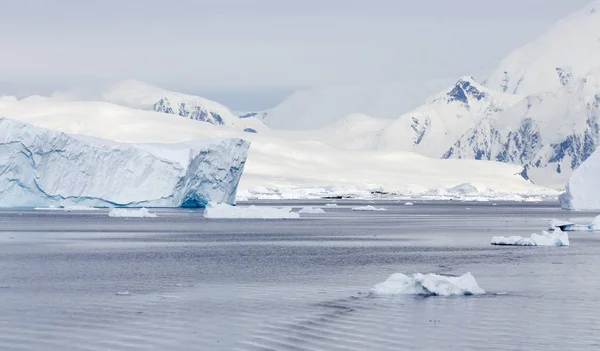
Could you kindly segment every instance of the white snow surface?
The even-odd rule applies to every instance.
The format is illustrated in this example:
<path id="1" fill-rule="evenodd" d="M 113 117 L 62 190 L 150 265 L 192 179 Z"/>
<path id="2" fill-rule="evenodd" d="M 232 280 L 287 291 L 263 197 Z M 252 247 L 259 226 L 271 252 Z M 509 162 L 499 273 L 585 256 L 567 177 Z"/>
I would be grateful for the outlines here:
<path id="1" fill-rule="evenodd" d="M 248 207 L 242 206 L 233 206 L 222 203 L 209 203 L 204 210 L 204 217 L 211 219 L 296 219 L 300 217 L 297 212 L 293 212 L 291 207 L 276 208 L 278 207 L 257 206 L 253 205 Z"/>
<path id="2" fill-rule="evenodd" d="M 561 203 L 564 208 L 572 210 L 600 210 L 600 150 L 597 150 L 573 172 L 566 186 L 566 193 L 561 196 Z"/>
<path id="3" fill-rule="evenodd" d="M 558 22 L 536 40 L 514 51 L 503 60 L 487 81 L 487 86 L 495 90 L 525 95 L 535 94 L 546 91 L 553 91 L 568 83 L 570 77 L 581 77 L 597 66 L 600 61 L 600 45 L 598 45 L 598 35 L 600 31 L 600 1 L 596 0 L 564 19 Z"/>
<path id="4" fill-rule="evenodd" d="M 386 209 L 384 208 L 379 208 L 369 205 L 365 206 L 363 206 L 355 207 L 350 210 L 354 211 L 386 211 Z"/>
<path id="5" fill-rule="evenodd" d="M 374 286 L 371 290 L 371 294 L 379 296 L 394 295 L 414 295 L 437 296 L 466 295 L 474 295 L 485 294 L 484 290 L 480 288 L 471 273 L 467 273 L 459 277 L 444 276 L 430 273 L 428 274 L 415 273 L 412 277 L 399 273 L 394 273 L 385 281 Z"/>
<path id="6" fill-rule="evenodd" d="M 111 208 L 109 211 L 108 216 L 111 217 L 137 218 L 154 218 L 158 216 L 154 213 L 149 212 L 149 210 L 145 208 L 134 209 L 116 208 Z"/>
<path id="7" fill-rule="evenodd" d="M 523 246 L 568 246 L 570 245 L 568 233 L 561 231 L 558 227 L 552 232 L 542 231 L 542 235 L 533 233 L 530 238 L 525 238 L 518 236 L 502 237 L 504 236 L 496 236 L 492 238 L 491 243 L 493 245 Z"/>
<path id="8" fill-rule="evenodd" d="M 303 214 L 322 214 L 326 212 L 321 208 L 311 207 L 310 207 L 302 207 L 298 212 L 298 213 Z"/>
<path id="9" fill-rule="evenodd" d="M 249 143 L 240 139 L 197 140 L 186 143 L 162 145 L 134 145 L 88 137 L 74 136 L 41 128 L 6 118 L 0 118 L 0 190 L 0 206 L 5 207 L 94 206 L 98 207 L 123 206 L 151 206 L 178 207 L 183 205 L 202 206 L 210 201 L 234 203 L 238 183 L 242 173 Z"/>
<path id="10" fill-rule="evenodd" d="M 312 137 L 302 133 L 265 130 L 256 134 L 243 132 L 237 128 L 201 123 L 174 115 L 130 108 L 104 102 L 79 101 L 73 102 L 48 98 L 44 99 L 25 99 L 0 110 L 0 116 L 5 116 L 46 128 L 73 134 L 84 135 L 128 143 L 173 143 L 206 138 L 242 138 L 252 142 L 240 187 L 242 194 L 252 195 L 256 189 L 278 189 L 288 198 L 302 198 L 308 193 L 320 192 L 324 194 L 336 193 L 340 189 L 354 189 L 355 193 L 368 194 L 370 189 L 378 189 L 405 194 L 414 193 L 423 193 L 431 189 L 449 188 L 461 183 L 469 183 L 481 190 L 510 194 L 546 193 L 547 189 L 534 185 L 520 177 L 521 167 L 514 165 L 466 160 L 441 160 L 422 156 L 412 152 L 376 150 L 366 151 L 351 150 L 330 145 L 316 134 Z M 161 146 L 163 157 L 187 160 L 187 155 L 181 152 L 166 154 L 166 149 Z"/>

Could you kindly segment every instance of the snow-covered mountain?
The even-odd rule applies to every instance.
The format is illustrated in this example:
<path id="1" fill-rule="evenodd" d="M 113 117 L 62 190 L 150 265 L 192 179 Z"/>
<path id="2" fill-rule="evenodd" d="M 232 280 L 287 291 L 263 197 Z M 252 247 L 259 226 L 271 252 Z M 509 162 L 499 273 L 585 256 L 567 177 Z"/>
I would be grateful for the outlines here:
<path id="1" fill-rule="evenodd" d="M 263 123 L 256 118 L 248 118 L 240 119 L 228 108 L 221 104 L 211 100 L 198 96 L 169 91 L 141 81 L 129 79 L 110 86 L 99 92 L 90 92 L 75 88 L 68 91 L 58 91 L 53 94 L 53 98 L 62 101 L 102 101 L 136 109 L 147 110 L 180 116 L 189 119 L 219 126 L 231 126 L 251 132 L 257 132 L 266 128 Z"/>
<path id="2" fill-rule="evenodd" d="M 350 85 L 344 86 L 331 86 L 302 90 L 296 92 L 275 107 L 265 111 L 241 114 L 244 116 L 253 116 L 261 120 L 271 128 L 289 130 L 310 130 L 325 127 L 351 114 L 361 114 L 381 118 L 394 118 L 422 103 L 427 97 L 451 84 L 453 80 L 442 79 L 430 81 L 400 81 L 388 83 Z"/>
<path id="3" fill-rule="evenodd" d="M 558 22 L 540 37 L 527 45 L 516 50 L 506 57 L 488 79 L 486 85 L 492 89 L 524 95 L 530 95 L 548 91 L 554 91 L 567 84 L 572 80 L 585 75 L 600 63 L 600 1 L 596 0 L 577 12 Z"/>
<path id="4" fill-rule="evenodd" d="M 395 119 L 379 133 L 378 144 L 378 149 L 391 150 L 411 150 L 430 157 L 439 157 L 465 132 L 482 119 L 495 114 L 508 108 L 520 100 L 520 96 L 493 91 L 482 86 L 469 77 L 463 77 L 451 88 L 431 98 L 423 105 Z"/>
<path id="5" fill-rule="evenodd" d="M 554 186 L 564 183 L 572 171 L 593 153 L 599 143 L 600 69 L 596 69 L 584 78 L 575 79 L 557 91 L 528 96 L 508 110 L 486 117 L 467 132 L 444 154 L 444 158 L 483 159 L 527 165 L 527 174 L 535 181 L 545 185 Z"/>
<path id="6" fill-rule="evenodd" d="M 216 102 L 197 96 L 179 93 L 170 91 L 142 82 L 135 80 L 126 80 L 110 87 L 101 93 L 100 100 L 138 109 L 147 109 L 159 112 L 173 114 L 199 121 L 207 122 L 216 125 L 234 125 L 238 119 L 228 108 Z"/>
<path id="7" fill-rule="evenodd" d="M 472 77 L 463 77 L 446 90 L 428 99 L 426 103 L 417 108 L 394 119 L 382 119 L 359 114 L 350 115 L 327 127 L 318 130 L 295 133 L 306 138 L 311 137 L 326 142 L 334 147 L 342 147 L 352 150 L 413 151 L 426 156 L 438 158 L 454 144 L 458 138 L 482 119 L 495 114 L 508 108 L 518 102 L 522 97 L 516 95 L 502 93 L 488 89 L 475 82 Z"/>

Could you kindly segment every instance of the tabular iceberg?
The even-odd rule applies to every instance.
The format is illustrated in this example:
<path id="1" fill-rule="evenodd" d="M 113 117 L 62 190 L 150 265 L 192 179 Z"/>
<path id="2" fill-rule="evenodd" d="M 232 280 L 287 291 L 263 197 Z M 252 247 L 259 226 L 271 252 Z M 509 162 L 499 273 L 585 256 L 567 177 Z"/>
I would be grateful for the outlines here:
<path id="1" fill-rule="evenodd" d="M 597 150 L 573 172 L 566 187 L 566 193 L 560 196 L 562 207 L 566 209 L 577 210 L 600 210 L 600 149 Z"/>
<path id="2" fill-rule="evenodd" d="M 203 207 L 210 201 L 234 204 L 238 184 L 244 168 L 249 143 L 241 139 L 220 139 L 200 140 L 174 144 L 134 145 L 87 137 L 76 136 L 44 129 L 5 118 L 0 118 L 0 207 L 70 206 L 77 205 L 95 206 L 178 207 L 182 206 Z"/>

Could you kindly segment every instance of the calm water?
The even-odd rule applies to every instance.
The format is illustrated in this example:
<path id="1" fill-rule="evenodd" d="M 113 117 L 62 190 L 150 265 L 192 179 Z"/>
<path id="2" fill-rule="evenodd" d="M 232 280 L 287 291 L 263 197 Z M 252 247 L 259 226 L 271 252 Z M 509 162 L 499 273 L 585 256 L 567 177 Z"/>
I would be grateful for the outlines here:
<path id="1" fill-rule="evenodd" d="M 551 217 L 589 222 L 595 214 L 562 212 L 555 204 L 515 204 L 467 203 L 430 204 L 417 202 L 411 207 L 396 203 L 374 203 L 389 210 L 385 212 L 353 212 L 348 209 L 359 202 L 339 202 L 339 208 L 328 208 L 325 215 L 305 215 L 299 220 L 204 220 L 201 210 L 158 210 L 159 217 L 143 219 L 108 218 L 106 211 L 73 213 L 38 211 L 0 211 L 0 350 L 484 350 L 600 350 L 600 233 L 573 233 L 569 248 L 493 247 L 488 243 L 493 235 L 528 235 L 546 228 Z M 366 296 L 369 289 L 395 272 L 428 272 L 455 275 L 471 272 L 488 295 L 452 298 L 403 296 L 384 298 Z"/>

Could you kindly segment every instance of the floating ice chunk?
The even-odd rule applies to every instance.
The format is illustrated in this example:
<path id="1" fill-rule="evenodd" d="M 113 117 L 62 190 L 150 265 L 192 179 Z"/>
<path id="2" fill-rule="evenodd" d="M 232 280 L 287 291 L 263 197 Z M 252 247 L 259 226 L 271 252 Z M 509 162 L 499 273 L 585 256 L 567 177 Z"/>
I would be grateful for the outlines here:
<path id="1" fill-rule="evenodd" d="M 365 206 L 363 206 L 355 207 L 350 210 L 354 211 L 386 211 L 386 209 L 384 208 L 379 208 L 369 205 Z"/>
<path id="2" fill-rule="evenodd" d="M 408 206 L 412 206 L 415 205 L 411 202 L 407 202 L 403 205 Z"/>
<path id="3" fill-rule="evenodd" d="M 600 216 L 597 216 L 592 222 L 592 223 L 588 225 L 576 224 L 571 222 L 554 219 L 551 220 L 549 226 L 549 230 L 554 230 L 557 228 L 563 232 L 574 231 L 600 231 Z"/>
<path id="4" fill-rule="evenodd" d="M 211 219 L 295 219 L 299 218 L 299 213 L 293 212 L 291 207 L 278 208 L 274 207 L 258 206 L 253 205 L 248 207 L 234 206 L 226 204 L 219 204 L 209 203 L 204 210 L 204 217 Z"/>
<path id="5" fill-rule="evenodd" d="M 518 236 L 502 237 L 504 236 L 496 236 L 492 238 L 491 243 L 493 245 L 525 246 L 570 246 L 568 234 L 562 231 L 557 227 L 554 232 L 550 233 L 542 230 L 542 234 L 532 234 L 530 238 L 525 238 Z"/>
<path id="6" fill-rule="evenodd" d="M 330 208 L 337 207 L 338 207 L 338 204 L 334 203 L 329 203 L 324 206 Z"/>
<path id="7" fill-rule="evenodd" d="M 114 208 L 110 208 L 108 215 L 110 217 L 121 217 L 144 218 L 153 218 L 158 216 L 154 213 L 150 213 L 147 208 L 134 209 Z"/>
<path id="8" fill-rule="evenodd" d="M 459 277 L 453 277 L 434 274 L 423 274 L 417 273 L 410 277 L 400 273 L 394 273 L 385 281 L 374 286 L 370 292 L 375 295 L 399 295 L 403 294 L 433 296 L 468 295 L 485 294 L 484 290 L 480 288 L 471 273 L 467 273 Z"/>
<path id="9" fill-rule="evenodd" d="M 304 207 L 298 211 L 298 213 L 303 214 L 322 214 L 326 212 L 324 210 L 320 208 L 310 207 Z"/>
<path id="10" fill-rule="evenodd" d="M 123 291 L 115 293 L 115 295 L 120 296 L 129 296 L 132 294 L 128 291 Z"/>

